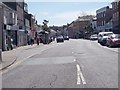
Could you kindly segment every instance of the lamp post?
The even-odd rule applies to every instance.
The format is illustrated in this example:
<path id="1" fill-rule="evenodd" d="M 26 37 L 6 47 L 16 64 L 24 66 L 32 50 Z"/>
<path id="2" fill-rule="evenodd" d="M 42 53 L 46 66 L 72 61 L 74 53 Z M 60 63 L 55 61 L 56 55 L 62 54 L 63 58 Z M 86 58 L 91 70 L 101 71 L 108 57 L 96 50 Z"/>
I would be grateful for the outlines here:
<path id="1" fill-rule="evenodd" d="M 3 14 L 2 16 L 3 12 L 3 7 L 1 1 L 0 4 L 0 13 L 1 11 L 0 16 L 0 63 L 2 63 L 2 41 L 3 33 L 2 35 L 3 31 L 3 16 L 2 18 Z"/>

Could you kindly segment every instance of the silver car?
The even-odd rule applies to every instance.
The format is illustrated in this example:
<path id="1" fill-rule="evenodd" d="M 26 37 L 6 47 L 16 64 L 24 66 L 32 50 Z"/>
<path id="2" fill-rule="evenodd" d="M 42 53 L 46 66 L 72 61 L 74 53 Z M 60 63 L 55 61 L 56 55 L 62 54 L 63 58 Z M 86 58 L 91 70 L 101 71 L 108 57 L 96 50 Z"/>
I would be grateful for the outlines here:
<path id="1" fill-rule="evenodd" d="M 106 45 L 108 36 L 113 34 L 113 32 L 100 32 L 98 35 L 98 43 L 100 43 L 102 45 Z"/>

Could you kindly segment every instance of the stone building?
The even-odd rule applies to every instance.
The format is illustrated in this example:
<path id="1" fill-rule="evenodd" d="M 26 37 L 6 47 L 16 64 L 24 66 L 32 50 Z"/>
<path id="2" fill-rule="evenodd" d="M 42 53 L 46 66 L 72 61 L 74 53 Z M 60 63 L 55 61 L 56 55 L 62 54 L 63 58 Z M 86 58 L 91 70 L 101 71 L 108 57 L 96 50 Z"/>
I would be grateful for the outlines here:
<path id="1" fill-rule="evenodd" d="M 74 21 L 70 24 L 68 26 L 67 30 L 68 32 L 68 36 L 71 38 L 76 39 L 80 38 L 84 38 L 86 30 L 85 27 L 89 25 L 90 25 L 90 20 L 95 16 L 89 15 L 91 16 L 87 15 L 89 16 L 78 17 L 78 19 Z"/>
<path id="2" fill-rule="evenodd" d="M 2 37 L 3 50 L 8 50 L 9 49 L 8 46 L 8 39 L 10 38 L 12 42 L 13 47 L 15 47 L 17 44 L 17 38 L 16 40 L 17 35 L 17 31 L 12 28 L 14 27 L 12 26 L 17 25 L 17 15 L 16 11 L 12 9 L 3 3 L 2 4 L 2 11 L 0 11 L 2 14 L 1 20 L 2 22 L 2 29 L 3 39 Z"/>
<path id="3" fill-rule="evenodd" d="M 113 32 L 116 33 L 120 33 L 120 0 L 114 0 L 116 1 L 112 2 L 113 14 Z"/>
<path id="4" fill-rule="evenodd" d="M 98 32 L 105 31 L 112 31 L 112 8 L 108 8 L 110 7 L 108 6 L 101 8 L 96 11 L 97 16 L 96 14 L 97 20 L 97 28 Z"/>
<path id="5" fill-rule="evenodd" d="M 15 25 L 12 26 L 14 27 L 11 27 L 17 31 L 14 35 L 17 34 L 16 40 L 17 42 L 16 46 L 19 46 L 26 45 L 26 36 L 24 22 L 24 0 L 23 0 L 20 2 L 15 1 L 17 2 L 3 2 L 3 3 L 13 10 L 16 11 L 17 17 L 17 24 Z"/>

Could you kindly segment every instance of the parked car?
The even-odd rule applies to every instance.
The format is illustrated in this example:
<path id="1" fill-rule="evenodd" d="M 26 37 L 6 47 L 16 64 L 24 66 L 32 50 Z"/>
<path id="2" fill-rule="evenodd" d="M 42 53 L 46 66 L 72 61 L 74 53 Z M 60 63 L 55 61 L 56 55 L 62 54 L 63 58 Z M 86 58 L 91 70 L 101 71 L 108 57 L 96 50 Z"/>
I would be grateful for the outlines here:
<path id="1" fill-rule="evenodd" d="M 108 36 L 113 34 L 113 32 L 100 32 L 98 35 L 98 43 L 100 43 L 102 45 L 106 45 Z"/>
<path id="2" fill-rule="evenodd" d="M 111 47 L 114 46 L 120 46 L 120 34 L 112 34 L 114 35 L 110 35 L 107 39 L 107 46 Z"/>
<path id="3" fill-rule="evenodd" d="M 69 36 L 64 36 L 64 40 L 69 40 Z"/>
<path id="4" fill-rule="evenodd" d="M 90 40 L 97 40 L 98 39 L 98 35 L 96 34 L 90 36 Z"/>
<path id="5" fill-rule="evenodd" d="M 61 34 L 59 37 L 58 35 L 56 39 L 57 43 L 60 42 L 64 42 L 64 38 Z"/>

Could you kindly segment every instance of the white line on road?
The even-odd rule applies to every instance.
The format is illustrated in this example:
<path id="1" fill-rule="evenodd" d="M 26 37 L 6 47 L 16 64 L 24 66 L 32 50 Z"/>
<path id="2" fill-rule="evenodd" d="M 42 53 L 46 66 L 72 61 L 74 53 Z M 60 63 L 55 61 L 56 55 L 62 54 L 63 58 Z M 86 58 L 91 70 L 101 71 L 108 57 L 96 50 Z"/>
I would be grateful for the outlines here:
<path id="1" fill-rule="evenodd" d="M 81 84 L 80 76 L 78 72 L 77 73 L 77 85 Z"/>
<path id="2" fill-rule="evenodd" d="M 18 62 L 8 67 L 6 67 L 8 68 L 3 71 L 2 70 L 2 74 L 4 74 L 8 72 L 9 70 L 14 68 L 18 65 L 22 63 L 22 61 L 18 61 Z"/>
<path id="3" fill-rule="evenodd" d="M 81 79 L 83 84 L 86 84 L 86 82 L 83 75 L 79 65 L 78 64 L 76 65 L 77 69 L 77 85 L 81 84 L 80 83 L 80 77 Z"/>
<path id="4" fill-rule="evenodd" d="M 76 59 L 74 59 L 74 62 L 76 62 Z"/>

